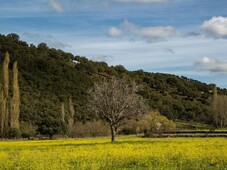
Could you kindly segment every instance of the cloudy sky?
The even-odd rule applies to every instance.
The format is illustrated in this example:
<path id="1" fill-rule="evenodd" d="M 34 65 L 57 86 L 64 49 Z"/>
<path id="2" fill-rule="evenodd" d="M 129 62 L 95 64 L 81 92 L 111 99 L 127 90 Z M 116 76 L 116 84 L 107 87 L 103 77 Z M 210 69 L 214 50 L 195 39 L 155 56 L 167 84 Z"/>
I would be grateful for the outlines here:
<path id="1" fill-rule="evenodd" d="M 71 52 L 76 55 L 86 56 L 90 59 L 100 61 L 104 61 L 111 65 L 124 65 L 127 69 L 132 70 L 142 69 L 149 72 L 160 72 L 184 76 L 208 83 L 214 83 L 221 87 L 227 88 L 227 0 L 34 0 L 30 1 L 26 0 L 0 0 L 0 34 L 17 33 L 20 37 L 23 40 L 36 45 L 42 42 L 47 43 L 50 47 L 59 48 L 67 52 Z"/>

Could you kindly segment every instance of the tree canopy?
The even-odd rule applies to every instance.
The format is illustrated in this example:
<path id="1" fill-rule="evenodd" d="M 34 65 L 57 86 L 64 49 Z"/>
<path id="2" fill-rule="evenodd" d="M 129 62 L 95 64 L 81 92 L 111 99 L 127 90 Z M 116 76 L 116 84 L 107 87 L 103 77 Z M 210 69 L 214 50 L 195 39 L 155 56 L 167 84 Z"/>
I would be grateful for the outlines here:
<path id="1" fill-rule="evenodd" d="M 88 107 L 91 112 L 95 114 L 101 119 L 108 123 L 110 127 L 112 137 L 111 141 L 114 142 L 119 127 L 127 123 L 127 121 L 140 115 L 144 114 L 148 112 L 148 108 L 145 103 L 142 97 L 136 94 L 138 87 L 133 83 L 128 83 L 125 79 L 121 79 L 111 78 L 104 81 L 100 83 L 95 83 L 94 88 L 89 91 Z"/>

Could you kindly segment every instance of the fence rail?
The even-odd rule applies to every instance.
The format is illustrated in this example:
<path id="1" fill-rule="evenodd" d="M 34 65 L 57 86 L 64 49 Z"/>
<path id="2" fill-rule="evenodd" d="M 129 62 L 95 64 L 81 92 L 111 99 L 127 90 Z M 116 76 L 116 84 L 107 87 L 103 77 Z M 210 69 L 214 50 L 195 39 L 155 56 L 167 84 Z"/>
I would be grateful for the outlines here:
<path id="1" fill-rule="evenodd" d="M 199 130 L 195 131 L 191 130 L 181 130 L 183 131 L 178 131 L 164 132 L 160 133 L 162 132 L 155 132 L 153 133 L 149 132 L 145 134 L 145 137 L 227 137 L 227 131 L 211 131 Z"/>

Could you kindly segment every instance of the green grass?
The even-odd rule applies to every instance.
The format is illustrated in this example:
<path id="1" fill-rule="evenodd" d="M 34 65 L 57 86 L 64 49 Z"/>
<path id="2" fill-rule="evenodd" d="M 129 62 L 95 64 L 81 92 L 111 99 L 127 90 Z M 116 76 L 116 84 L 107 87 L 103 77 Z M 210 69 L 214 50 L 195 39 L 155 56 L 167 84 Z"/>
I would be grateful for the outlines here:
<path id="1" fill-rule="evenodd" d="M 175 121 L 175 122 L 177 129 L 183 130 L 187 129 L 188 130 L 213 130 L 214 128 L 213 126 L 208 124 L 203 124 L 198 122 L 184 121 L 179 120 Z"/>
<path id="2" fill-rule="evenodd" d="M 22 141 L 0 141 L 0 169 L 24 169 L 37 170 L 74 169 L 87 170 L 98 169 L 102 170 L 109 169 L 139 169 L 144 170 L 148 169 L 179 170 L 191 169 L 206 170 L 216 169 L 223 170 L 227 169 L 227 140 L 224 138 L 176 138 L 152 139 L 140 138 L 133 136 L 119 137 L 115 143 L 110 143 L 110 139 L 105 137 L 98 138 L 82 139 L 58 140 Z"/>

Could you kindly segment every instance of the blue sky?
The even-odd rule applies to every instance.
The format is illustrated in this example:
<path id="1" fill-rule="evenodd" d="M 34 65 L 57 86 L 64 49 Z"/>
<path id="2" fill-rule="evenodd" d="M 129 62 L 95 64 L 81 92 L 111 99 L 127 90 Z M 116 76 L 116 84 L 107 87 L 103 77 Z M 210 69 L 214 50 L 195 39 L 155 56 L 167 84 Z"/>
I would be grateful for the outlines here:
<path id="1" fill-rule="evenodd" d="M 132 70 L 142 69 L 149 72 L 160 72 L 184 76 L 208 83 L 214 83 L 223 88 L 227 88 L 227 1 L 225 0 L 38 0 L 29 1 L 25 0 L 0 0 L 0 34 L 17 33 L 23 41 L 37 45 L 42 42 L 47 43 L 50 47 L 59 48 L 65 51 L 78 55 L 85 56 L 90 59 L 98 61 L 104 61 L 111 65 L 124 65 L 127 69 Z"/>

